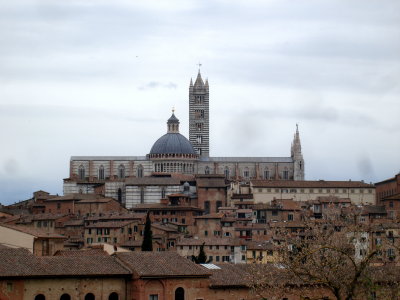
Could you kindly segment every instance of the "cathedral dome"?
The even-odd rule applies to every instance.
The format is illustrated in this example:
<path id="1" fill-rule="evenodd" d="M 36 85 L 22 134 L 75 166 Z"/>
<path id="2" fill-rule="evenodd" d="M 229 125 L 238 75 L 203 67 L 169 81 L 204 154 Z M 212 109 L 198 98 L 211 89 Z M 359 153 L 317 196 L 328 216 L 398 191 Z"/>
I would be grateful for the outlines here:
<path id="1" fill-rule="evenodd" d="M 150 151 L 150 156 L 154 157 L 156 155 L 167 155 L 172 154 L 181 156 L 182 155 L 197 155 L 192 145 L 188 139 L 179 133 L 179 119 L 175 115 L 173 110 L 172 116 L 168 119 L 167 124 L 168 133 L 161 137 L 155 142 Z"/>
<path id="2" fill-rule="evenodd" d="M 179 133 L 167 133 L 161 137 L 155 142 L 150 151 L 150 154 L 189 154 L 196 155 L 195 151 L 192 145 L 189 140 Z"/>

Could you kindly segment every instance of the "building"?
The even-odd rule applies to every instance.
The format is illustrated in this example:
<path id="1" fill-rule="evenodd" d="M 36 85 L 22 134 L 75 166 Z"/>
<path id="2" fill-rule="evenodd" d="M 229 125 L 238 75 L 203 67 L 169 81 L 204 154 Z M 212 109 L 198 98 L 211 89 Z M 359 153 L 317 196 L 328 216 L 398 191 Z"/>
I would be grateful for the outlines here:
<path id="1" fill-rule="evenodd" d="M 368 184 L 361 181 L 327 181 L 323 180 L 313 181 L 293 181 L 271 180 L 251 180 L 250 183 L 251 191 L 255 203 L 269 203 L 275 199 L 292 199 L 298 201 L 304 201 L 315 200 L 319 197 L 331 196 L 350 199 L 351 203 L 357 205 L 367 204 L 371 205 L 375 205 L 375 186 L 372 184 Z"/>
<path id="2" fill-rule="evenodd" d="M 147 155 L 141 156 L 72 156 L 70 162 L 70 173 L 68 178 L 64 179 L 64 194 L 83 193 L 100 194 L 117 199 L 128 208 L 141 203 L 156 203 L 167 194 L 183 192 L 185 183 L 190 182 L 194 175 L 203 174 L 207 175 L 211 174 L 222 175 L 228 180 L 232 180 L 245 182 L 253 179 L 296 180 L 304 180 L 304 160 L 302 155 L 299 131 L 297 127 L 291 147 L 291 155 L 287 157 L 210 157 L 210 137 L 209 84 L 207 79 L 205 84 L 199 71 L 194 84 L 191 79 L 189 90 L 189 140 L 179 132 L 180 121 L 173 112 L 167 123 L 167 133 L 160 137 L 153 145 Z M 191 192 L 196 194 L 196 187 L 191 184 Z M 178 174 L 186 176 L 173 176 Z"/>
<path id="3" fill-rule="evenodd" d="M 399 195 L 400 193 L 400 173 L 398 174 L 397 174 L 392 178 L 387 179 L 383 181 L 375 183 L 377 204 L 381 204 L 381 201 L 386 198 L 395 195 Z"/>

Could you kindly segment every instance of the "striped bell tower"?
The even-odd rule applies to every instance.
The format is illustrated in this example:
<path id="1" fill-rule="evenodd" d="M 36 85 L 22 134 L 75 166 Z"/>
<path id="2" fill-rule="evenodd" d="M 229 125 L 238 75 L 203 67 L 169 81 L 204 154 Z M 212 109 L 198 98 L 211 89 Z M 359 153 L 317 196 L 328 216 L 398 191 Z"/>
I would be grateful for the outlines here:
<path id="1" fill-rule="evenodd" d="M 204 82 L 201 76 L 200 69 L 199 70 L 195 83 L 191 79 L 189 89 L 189 139 L 200 158 L 205 158 L 209 157 L 209 87 L 208 80 Z"/>

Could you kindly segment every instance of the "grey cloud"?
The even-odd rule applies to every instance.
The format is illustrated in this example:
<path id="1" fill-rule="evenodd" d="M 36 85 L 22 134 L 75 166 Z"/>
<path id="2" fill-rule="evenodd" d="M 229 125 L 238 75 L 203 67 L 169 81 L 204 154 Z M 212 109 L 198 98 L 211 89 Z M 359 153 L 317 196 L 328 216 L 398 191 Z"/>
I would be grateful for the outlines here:
<path id="1" fill-rule="evenodd" d="M 149 90 L 159 88 L 175 89 L 177 88 L 177 84 L 173 83 L 174 82 L 164 83 L 153 81 L 151 81 L 137 88 L 140 90 Z"/>
<path id="2" fill-rule="evenodd" d="M 17 175 L 19 171 L 19 165 L 17 160 L 13 158 L 8 158 L 4 163 L 3 168 L 4 172 L 9 174 L 12 176 Z"/>

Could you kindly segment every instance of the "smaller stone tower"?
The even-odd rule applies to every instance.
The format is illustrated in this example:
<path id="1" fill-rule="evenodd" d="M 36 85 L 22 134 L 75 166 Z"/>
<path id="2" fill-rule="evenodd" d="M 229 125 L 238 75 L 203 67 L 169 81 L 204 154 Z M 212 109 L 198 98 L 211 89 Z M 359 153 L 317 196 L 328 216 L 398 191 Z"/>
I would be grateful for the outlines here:
<path id="1" fill-rule="evenodd" d="M 210 127 L 209 118 L 209 87 L 208 80 L 204 83 L 199 70 L 195 83 L 193 84 L 192 80 L 190 81 L 189 92 L 189 140 L 193 146 L 197 154 L 201 157 L 209 157 L 209 125 Z"/>
<path id="2" fill-rule="evenodd" d="M 304 180 L 304 161 L 303 156 L 301 150 L 301 144 L 299 135 L 298 124 L 296 124 L 296 131 L 291 147 L 291 156 L 293 160 L 294 166 L 294 170 L 293 179 L 296 180 Z"/>

